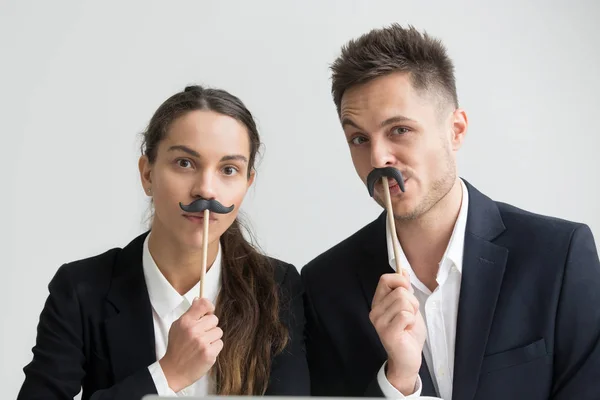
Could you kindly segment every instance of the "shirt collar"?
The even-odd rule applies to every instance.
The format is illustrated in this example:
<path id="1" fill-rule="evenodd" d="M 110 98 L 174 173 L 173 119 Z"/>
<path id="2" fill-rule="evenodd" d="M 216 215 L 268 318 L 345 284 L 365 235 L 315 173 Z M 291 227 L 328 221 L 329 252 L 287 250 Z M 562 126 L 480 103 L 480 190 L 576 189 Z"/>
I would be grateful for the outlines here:
<path id="1" fill-rule="evenodd" d="M 469 197 L 468 190 L 461 178 L 460 180 L 462 191 L 462 200 L 459 214 L 455 223 L 451 237 L 442 259 L 440 261 L 441 266 L 446 260 L 451 261 L 459 272 L 462 273 L 462 268 L 464 248 L 464 239 L 466 231 L 466 226 L 468 210 Z M 386 239 L 389 265 L 395 270 L 395 258 L 393 249 L 392 240 L 398 240 L 396 234 L 392 235 L 390 231 L 390 227 L 386 217 Z M 413 270 L 410 266 L 400 243 L 399 246 L 400 265 L 406 266 L 413 282 L 417 280 Z"/>
<path id="2" fill-rule="evenodd" d="M 182 296 L 175 290 L 162 273 L 156 264 L 149 250 L 148 243 L 151 233 L 144 239 L 143 250 L 143 270 L 151 304 L 153 308 L 161 318 L 163 318 L 178 307 L 184 300 L 188 306 L 192 304 L 194 298 L 199 297 L 200 289 L 200 282 Z M 221 279 L 221 246 L 219 246 L 216 259 L 206 274 L 205 279 L 205 297 L 214 304 L 216 300 L 220 287 Z"/>

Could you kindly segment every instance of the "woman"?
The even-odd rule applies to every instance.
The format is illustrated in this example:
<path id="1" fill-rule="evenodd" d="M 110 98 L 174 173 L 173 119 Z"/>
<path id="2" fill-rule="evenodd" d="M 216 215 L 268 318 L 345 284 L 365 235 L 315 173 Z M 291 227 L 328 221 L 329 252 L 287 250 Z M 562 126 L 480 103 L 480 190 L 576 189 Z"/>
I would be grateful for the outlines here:
<path id="1" fill-rule="evenodd" d="M 142 186 L 154 205 L 151 231 L 136 238 L 123 249 L 115 248 L 97 256 L 62 265 L 49 285 L 50 293 L 40 317 L 33 361 L 24 368 L 26 377 L 18 399 L 71 399 L 82 389 L 82 399 L 138 399 L 147 394 L 195 396 L 210 395 L 309 395 L 309 386 L 303 339 L 304 316 L 299 274 L 292 265 L 259 254 L 244 238 L 236 214 L 255 176 L 254 164 L 260 141 L 254 118 L 239 99 L 224 91 L 194 86 L 172 96 L 161 105 L 152 118 L 145 133 L 139 165 Z M 199 300 L 203 237 L 203 214 L 187 211 L 200 198 L 223 208 L 233 206 L 233 210 L 222 214 L 210 212 L 207 271 L 204 281 L 204 296 Z"/>

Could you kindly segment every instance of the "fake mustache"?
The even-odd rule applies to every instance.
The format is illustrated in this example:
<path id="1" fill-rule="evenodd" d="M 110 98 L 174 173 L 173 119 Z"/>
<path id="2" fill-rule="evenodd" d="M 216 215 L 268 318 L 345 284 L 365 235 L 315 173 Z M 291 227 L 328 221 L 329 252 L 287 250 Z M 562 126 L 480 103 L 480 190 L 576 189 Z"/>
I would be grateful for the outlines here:
<path id="1" fill-rule="evenodd" d="M 405 192 L 404 181 L 403 177 L 400 171 L 395 168 L 391 167 L 386 167 L 384 168 L 376 168 L 371 171 L 367 178 L 367 186 L 370 196 L 373 197 L 375 183 L 379 181 L 383 176 L 393 179 L 397 182 L 402 192 Z"/>
<path id="2" fill-rule="evenodd" d="M 219 214 L 226 214 L 230 212 L 234 209 L 234 205 L 227 207 L 223 205 L 218 201 L 214 199 L 209 200 L 202 198 L 198 198 L 188 205 L 183 205 L 180 201 L 179 205 L 182 210 L 188 212 L 193 213 L 197 213 L 202 212 L 207 209 L 212 212 Z"/>

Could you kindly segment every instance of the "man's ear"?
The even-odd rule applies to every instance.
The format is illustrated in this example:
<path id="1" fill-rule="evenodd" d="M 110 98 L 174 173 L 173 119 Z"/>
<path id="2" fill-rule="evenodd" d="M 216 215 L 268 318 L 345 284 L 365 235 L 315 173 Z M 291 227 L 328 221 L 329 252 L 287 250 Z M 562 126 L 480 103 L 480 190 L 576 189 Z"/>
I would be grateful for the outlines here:
<path id="1" fill-rule="evenodd" d="M 452 119 L 452 128 L 451 145 L 453 151 L 458 151 L 462 145 L 467 132 L 468 126 L 468 120 L 466 112 L 462 109 L 456 109 L 453 114 Z"/>

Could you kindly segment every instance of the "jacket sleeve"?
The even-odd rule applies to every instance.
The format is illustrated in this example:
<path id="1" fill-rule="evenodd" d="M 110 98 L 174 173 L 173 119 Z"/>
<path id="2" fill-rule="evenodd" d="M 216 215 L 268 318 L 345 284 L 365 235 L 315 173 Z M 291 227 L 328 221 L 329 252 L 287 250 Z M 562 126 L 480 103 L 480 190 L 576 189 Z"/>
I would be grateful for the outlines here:
<path id="1" fill-rule="evenodd" d="M 36 342 L 32 350 L 34 359 L 24 368 L 25 379 L 17 398 L 19 400 L 59 400 L 73 399 L 81 390 L 86 373 L 86 360 L 84 350 L 82 313 L 80 303 L 74 287 L 70 282 L 67 268 L 64 264 L 58 271 L 48 286 L 49 293 L 39 319 Z M 139 399 L 147 394 L 157 393 L 148 369 L 146 367 L 110 388 L 92 393 L 83 393 L 83 398 L 98 400 L 112 399 L 116 400 Z"/>
<path id="2" fill-rule="evenodd" d="M 573 231 L 567 257 L 557 312 L 554 352 L 554 374 L 552 396 L 552 400 L 565 400 L 572 399 L 585 400 L 600 399 L 600 263 L 592 232 L 585 224 Z"/>
<path id="3" fill-rule="evenodd" d="M 305 319 L 302 295 L 303 291 L 299 273 L 294 266 L 289 265 L 280 287 L 281 299 L 280 307 L 281 307 L 280 315 L 289 332 L 289 340 L 285 349 L 275 357 L 272 364 L 269 385 L 265 394 L 269 395 L 290 396 L 308 396 L 310 392 L 309 372 L 306 357 L 306 352 L 303 334 L 305 325 Z"/>
<path id="4" fill-rule="evenodd" d="M 304 292 L 304 305 L 306 320 L 305 338 L 310 375 L 311 391 L 311 396 L 331 396 L 335 397 L 346 396 L 356 397 L 356 393 L 351 393 L 345 380 L 344 367 L 332 338 L 324 328 L 314 302 L 312 293 L 313 287 L 310 274 L 307 270 L 303 268 L 302 277 Z M 366 397 L 384 397 L 379 387 L 376 374 L 374 374 L 371 383 L 365 390 Z"/>

